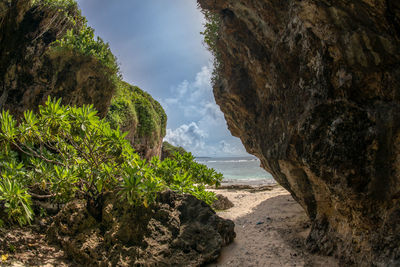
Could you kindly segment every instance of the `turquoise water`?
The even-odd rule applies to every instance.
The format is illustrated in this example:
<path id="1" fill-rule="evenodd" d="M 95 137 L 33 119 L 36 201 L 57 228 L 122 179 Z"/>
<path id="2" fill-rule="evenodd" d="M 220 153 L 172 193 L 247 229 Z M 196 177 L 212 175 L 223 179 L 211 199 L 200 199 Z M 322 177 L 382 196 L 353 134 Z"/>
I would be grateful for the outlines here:
<path id="1" fill-rule="evenodd" d="M 196 158 L 196 161 L 202 164 L 204 164 L 211 168 L 213 168 L 217 171 L 222 173 L 224 177 L 223 183 L 234 184 L 249 184 L 256 185 L 267 184 L 271 184 L 275 183 L 274 179 L 270 174 L 260 167 L 260 162 L 257 158 L 251 157 L 222 157 L 220 158 Z"/>

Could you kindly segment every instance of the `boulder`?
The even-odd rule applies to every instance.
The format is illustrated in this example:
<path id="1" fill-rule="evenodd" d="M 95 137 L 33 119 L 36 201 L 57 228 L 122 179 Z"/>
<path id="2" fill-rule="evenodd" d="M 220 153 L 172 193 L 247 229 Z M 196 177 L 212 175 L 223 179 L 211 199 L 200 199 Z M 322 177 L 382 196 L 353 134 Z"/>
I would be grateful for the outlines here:
<path id="1" fill-rule="evenodd" d="M 60 245 L 65 251 L 77 264 L 94 266 L 134 266 L 138 265 L 155 266 L 198 266 L 215 260 L 219 255 L 222 247 L 232 242 L 235 237 L 234 225 L 232 221 L 220 218 L 207 204 L 190 195 L 179 195 L 171 191 L 166 191 L 159 194 L 159 202 L 147 208 L 143 207 L 132 207 L 125 202 L 115 198 L 115 194 L 108 194 L 104 196 L 104 202 L 101 219 L 97 220 L 88 213 L 85 201 L 79 200 L 70 203 L 57 215 L 49 228 L 47 236 L 52 241 Z"/>
<path id="2" fill-rule="evenodd" d="M 221 194 L 218 194 L 216 195 L 217 199 L 212 205 L 213 208 L 217 210 L 226 210 L 232 208 L 234 205 L 227 197 Z"/>

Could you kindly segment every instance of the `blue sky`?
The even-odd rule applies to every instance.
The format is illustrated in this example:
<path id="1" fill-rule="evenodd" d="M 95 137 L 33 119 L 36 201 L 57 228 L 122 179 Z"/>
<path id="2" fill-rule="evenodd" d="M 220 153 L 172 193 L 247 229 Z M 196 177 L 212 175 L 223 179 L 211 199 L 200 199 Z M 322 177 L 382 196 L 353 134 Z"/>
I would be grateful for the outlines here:
<path id="1" fill-rule="evenodd" d="M 204 19 L 198 8 L 195 0 L 120 0 L 116 1 L 104 0 L 78 0 L 79 5 L 90 26 L 94 28 L 97 35 L 110 44 L 111 49 L 118 59 L 124 80 L 139 87 L 148 92 L 162 104 L 168 116 L 167 135 L 165 139 L 175 145 L 180 145 L 197 156 L 240 156 L 247 155 L 239 139 L 231 136 L 228 130 L 223 116 L 213 97 L 210 82 L 212 70 L 212 57 L 203 44 L 201 34 Z"/>

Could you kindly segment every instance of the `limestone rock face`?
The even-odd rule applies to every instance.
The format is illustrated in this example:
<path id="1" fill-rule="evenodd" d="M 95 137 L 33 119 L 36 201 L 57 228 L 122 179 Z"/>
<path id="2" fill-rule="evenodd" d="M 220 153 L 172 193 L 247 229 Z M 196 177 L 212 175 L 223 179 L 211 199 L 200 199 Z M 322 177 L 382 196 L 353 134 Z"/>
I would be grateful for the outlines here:
<path id="1" fill-rule="evenodd" d="M 235 237 L 233 221 L 221 218 L 205 203 L 190 195 L 179 195 L 171 191 L 166 191 L 159 194 L 159 203 L 155 204 L 148 208 L 128 206 L 126 202 L 116 200 L 115 194 L 109 194 L 105 196 L 101 220 L 99 221 L 92 217 L 88 212 L 84 201 L 77 201 L 69 203 L 59 214 L 54 217 L 54 221 L 48 231 L 48 236 L 51 240 L 60 244 L 67 254 L 75 260 L 78 264 L 88 266 L 201 266 L 218 258 L 222 247 L 232 242 Z"/>
<path id="2" fill-rule="evenodd" d="M 310 249 L 330 254 L 334 253 L 345 261 L 368 266 L 375 264 L 381 266 L 400 265 L 400 48 L 400 2 L 393 0 L 356 0 L 352 1 L 308 0 L 299 1 L 259 0 L 197 0 L 202 8 L 220 14 L 221 22 L 217 44 L 220 63 L 219 76 L 214 85 L 214 95 L 224 114 L 232 134 L 240 137 L 248 152 L 259 157 L 264 168 L 271 173 L 278 182 L 287 189 L 304 208 L 313 222 L 312 230 L 307 241 Z"/>
<path id="3" fill-rule="evenodd" d="M 67 18 L 67 14 L 46 6 L 34 6 L 30 0 L 4 0 L 0 4 L 0 109 L 5 108 L 18 117 L 27 109 L 36 110 L 39 104 L 43 104 L 49 96 L 63 98 L 63 103 L 80 105 L 87 104 L 93 104 L 102 117 L 106 114 L 115 86 L 112 80 L 110 71 L 94 58 L 73 52 L 57 52 L 50 49 L 51 43 L 60 38 L 70 29 L 80 28 L 79 19 L 75 24 Z M 78 16 L 78 9 L 68 11 L 69 16 Z"/>

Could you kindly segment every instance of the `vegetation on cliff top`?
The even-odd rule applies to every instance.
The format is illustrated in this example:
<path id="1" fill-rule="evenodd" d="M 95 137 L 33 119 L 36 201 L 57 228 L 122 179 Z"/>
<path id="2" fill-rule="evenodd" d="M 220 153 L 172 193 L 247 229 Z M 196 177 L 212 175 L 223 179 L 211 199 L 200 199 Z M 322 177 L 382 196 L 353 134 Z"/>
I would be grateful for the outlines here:
<path id="1" fill-rule="evenodd" d="M 109 191 L 114 191 L 131 205 L 143 205 L 147 207 L 156 200 L 157 192 L 168 188 L 181 193 L 189 193 L 210 204 L 215 198 L 214 193 L 205 191 L 205 185 L 219 185 L 222 175 L 196 162 L 191 154 L 187 153 L 183 155 L 176 153 L 174 159 L 168 159 L 162 162 L 156 157 L 149 162 L 143 160 L 136 154 L 123 133 L 116 129 L 111 128 L 109 122 L 96 116 L 97 112 L 91 106 L 75 107 L 62 105 L 60 100 L 49 99 L 44 106 L 40 106 L 38 114 L 26 110 L 23 120 L 19 124 L 8 112 L 3 110 L 0 116 L 0 146 L 5 149 L 0 150 L 0 217 L 9 223 L 26 224 L 32 220 L 31 197 L 51 199 L 55 203 L 66 203 L 76 198 L 83 198 L 87 200 L 88 210 L 95 213 L 101 205 L 102 194 Z"/>
<path id="2" fill-rule="evenodd" d="M 67 30 L 64 36 L 52 43 L 51 50 L 52 53 L 57 53 L 66 54 L 70 52 L 73 52 L 79 56 L 85 56 L 90 57 L 100 62 L 105 67 L 108 69 L 107 75 L 109 75 L 111 80 L 113 80 L 116 86 L 121 77 L 119 73 L 119 68 L 116 57 L 112 53 L 108 43 L 104 42 L 100 37 L 95 38 L 94 29 L 88 26 L 86 18 L 81 15 L 81 12 L 75 0 L 37 0 L 33 3 L 40 8 L 49 8 L 57 11 L 57 14 L 62 13 L 66 19 L 70 20 L 73 26 L 73 27 Z"/>
<path id="3" fill-rule="evenodd" d="M 213 61 L 213 67 L 214 67 L 212 75 L 212 83 L 215 84 L 218 78 L 218 72 L 221 66 L 222 61 L 220 59 L 220 53 L 217 45 L 219 38 L 219 31 L 221 23 L 221 19 L 219 14 L 206 10 L 201 9 L 206 21 L 203 26 L 204 26 L 204 31 L 199 33 L 204 36 L 204 43 L 213 56 L 214 60 Z"/>
<path id="4" fill-rule="evenodd" d="M 102 77 L 111 82 L 114 93 L 109 110 L 106 116 L 113 129 L 120 127 L 122 131 L 129 131 L 129 138 L 133 145 L 138 145 L 145 144 L 145 146 L 154 147 L 165 135 L 166 123 L 167 117 L 161 105 L 148 94 L 139 88 L 122 81 L 117 60 L 110 49 L 109 44 L 104 42 L 100 37 L 95 37 L 94 30 L 88 26 L 86 19 L 82 16 L 75 0 L 37 0 L 32 3 L 40 8 L 47 8 L 55 10 L 64 14 L 65 18 L 71 21 L 74 26 L 66 31 L 66 34 L 59 39 L 52 43 L 49 53 L 62 58 L 67 58 L 71 56 L 84 57 L 88 57 L 99 63 L 106 68 L 97 70 L 102 73 Z M 108 87 L 103 90 L 111 90 Z"/>
<path id="5" fill-rule="evenodd" d="M 154 145 L 154 144 L 165 136 L 166 130 L 167 117 L 164 110 L 160 104 L 156 101 L 150 95 L 139 88 L 122 81 L 120 81 L 118 85 L 116 93 L 113 98 L 107 115 L 107 119 L 110 123 L 111 127 L 115 129 L 119 127 L 124 131 L 130 130 L 135 132 L 134 141 L 139 140 L 142 138 L 147 138 L 150 142 L 150 146 Z"/>
<path id="6" fill-rule="evenodd" d="M 175 146 L 166 141 L 164 141 L 162 145 L 162 159 L 167 158 L 174 158 L 174 155 L 177 153 L 183 155 L 188 152 L 184 149 L 185 148 L 179 146 Z"/>

